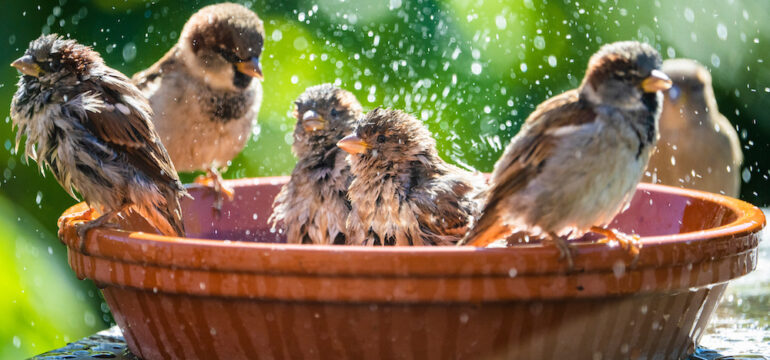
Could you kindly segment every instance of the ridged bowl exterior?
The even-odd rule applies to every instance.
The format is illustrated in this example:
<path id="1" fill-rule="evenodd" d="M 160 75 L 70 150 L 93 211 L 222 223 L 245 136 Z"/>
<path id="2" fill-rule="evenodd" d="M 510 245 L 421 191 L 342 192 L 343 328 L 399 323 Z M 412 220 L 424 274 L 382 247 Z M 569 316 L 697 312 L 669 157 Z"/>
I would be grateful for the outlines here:
<path id="1" fill-rule="evenodd" d="M 644 247 L 634 268 L 624 250 L 586 241 L 576 244 L 578 251 L 574 271 L 568 273 L 555 248 L 533 244 L 494 249 L 455 247 L 366 248 L 355 246 L 288 245 L 266 225 L 274 196 L 287 178 L 264 178 L 232 181 L 237 198 L 225 205 L 221 219 L 215 219 L 210 207 L 213 199 L 207 189 L 191 188 L 195 200 L 183 203 L 189 238 L 183 239 L 153 235 L 144 220 L 130 213 L 120 224 L 121 230 L 98 229 L 90 232 L 81 252 L 74 224 L 83 219 L 84 203 L 71 208 L 60 218 L 60 238 L 68 245 L 69 263 L 80 278 L 90 278 L 100 286 L 132 352 L 145 359 L 561 359 L 680 359 L 692 353 L 729 280 L 748 273 L 756 267 L 759 233 L 765 222 L 761 210 L 743 202 L 718 195 L 645 184 L 640 185 L 630 209 L 617 217 L 612 227 L 642 235 Z"/>

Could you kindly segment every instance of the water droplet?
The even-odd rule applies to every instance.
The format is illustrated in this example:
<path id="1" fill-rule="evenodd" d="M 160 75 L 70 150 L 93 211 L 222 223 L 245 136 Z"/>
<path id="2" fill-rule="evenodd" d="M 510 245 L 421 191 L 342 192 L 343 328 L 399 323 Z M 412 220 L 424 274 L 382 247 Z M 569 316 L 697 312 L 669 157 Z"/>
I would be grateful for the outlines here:
<path id="1" fill-rule="evenodd" d="M 724 24 L 720 23 L 717 26 L 717 34 L 720 40 L 726 40 L 728 33 L 727 27 Z"/>
<path id="2" fill-rule="evenodd" d="M 271 39 L 276 42 L 280 41 L 282 38 L 282 33 L 279 29 L 275 29 L 272 33 L 271 35 Z"/>
<path id="3" fill-rule="evenodd" d="M 293 46 L 296 50 L 301 51 L 306 49 L 308 45 L 308 41 L 302 36 L 296 37 L 293 43 Z"/>
<path id="4" fill-rule="evenodd" d="M 688 7 L 689 8 L 685 8 L 684 13 L 685 20 L 690 23 L 693 23 L 694 21 L 695 14 L 694 14 L 693 10 Z"/>
<path id="5" fill-rule="evenodd" d="M 495 23 L 498 29 L 503 30 L 507 27 L 507 22 L 504 16 L 502 15 L 498 15 L 495 19 Z"/>
<path id="6" fill-rule="evenodd" d="M 535 48 L 540 49 L 538 50 L 543 50 L 545 47 L 546 46 L 544 37 L 542 36 L 536 36 L 534 39 L 534 44 Z"/>
<path id="7" fill-rule="evenodd" d="M 554 67 L 558 66 L 557 65 L 557 59 L 555 56 L 551 55 L 548 58 L 548 62 L 549 66 Z"/>
<path id="8" fill-rule="evenodd" d="M 746 183 L 750 182 L 751 178 L 751 174 L 749 169 L 748 168 L 744 168 L 741 175 L 743 182 Z"/>
<path id="9" fill-rule="evenodd" d="M 132 42 L 128 42 L 130 43 L 125 44 L 122 51 L 122 56 L 124 60 L 124 61 L 129 62 L 133 61 L 136 57 L 137 51 L 136 45 Z"/>
<path id="10" fill-rule="evenodd" d="M 711 62 L 714 67 L 719 67 L 721 62 L 721 61 L 718 55 L 714 54 L 712 54 L 711 57 Z"/>
<path id="11" fill-rule="evenodd" d="M 482 70 L 482 66 L 480 63 L 476 62 L 473 62 L 471 66 L 471 70 L 474 75 L 478 75 L 481 74 Z"/>

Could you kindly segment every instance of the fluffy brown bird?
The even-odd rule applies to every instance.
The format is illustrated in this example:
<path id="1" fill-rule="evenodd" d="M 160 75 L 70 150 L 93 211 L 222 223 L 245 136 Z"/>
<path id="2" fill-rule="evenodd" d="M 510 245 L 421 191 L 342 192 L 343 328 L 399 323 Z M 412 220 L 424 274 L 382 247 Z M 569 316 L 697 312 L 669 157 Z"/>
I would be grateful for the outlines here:
<path id="1" fill-rule="evenodd" d="M 464 235 L 481 207 L 479 193 L 486 187 L 483 179 L 444 162 L 437 153 L 435 141 L 426 127 L 414 117 L 400 111 L 377 108 L 369 113 L 358 123 L 354 132 L 340 141 L 337 145 L 350 154 L 348 158 L 354 178 L 349 188 L 348 193 L 352 208 L 347 221 L 349 244 L 382 245 L 453 245 Z"/>
<path id="2" fill-rule="evenodd" d="M 604 228 L 630 201 L 658 137 L 657 126 L 662 98 L 661 90 L 667 89 L 672 82 L 660 69 L 661 61 L 659 53 L 647 44 L 630 41 L 605 45 L 591 57 L 586 74 L 579 88 L 554 97 L 541 104 L 528 118 L 519 133 L 514 137 L 495 167 L 486 204 L 478 221 L 463 242 L 470 245 L 485 246 L 516 231 L 524 231 L 536 236 L 543 235 L 555 243 L 572 268 L 571 250 L 562 236 L 578 237 L 589 231 L 600 233 L 613 240 L 617 240 L 634 255 L 638 255 L 639 245 L 636 238 Z"/>
<path id="3" fill-rule="evenodd" d="M 206 171 L 208 175 L 198 182 L 212 185 L 217 193 L 216 209 L 221 208 L 223 191 L 225 195 L 232 196 L 232 192 L 223 187 L 221 176 L 217 169 L 227 165 L 245 146 L 257 121 L 257 116 L 262 99 L 262 84 L 252 78 L 263 79 L 259 59 L 263 49 L 264 35 L 263 23 L 254 12 L 238 4 L 223 3 L 205 7 L 194 14 L 185 24 L 177 44 L 168 51 L 161 59 L 149 68 L 134 75 L 133 80 L 147 98 L 156 114 L 155 126 L 179 171 Z"/>
<path id="4" fill-rule="evenodd" d="M 78 231 L 83 239 L 87 230 L 106 224 L 119 212 L 129 209 L 137 211 L 150 220 L 165 235 L 185 236 L 179 198 L 186 194 L 172 163 L 151 122 L 152 110 L 138 89 L 123 74 L 106 66 L 98 53 L 87 47 L 55 35 L 46 35 L 32 41 L 26 54 L 11 64 L 22 73 L 11 106 L 13 125 L 18 128 L 16 139 L 17 149 L 22 137 L 26 135 L 25 152 L 26 158 L 36 160 L 42 172 L 46 166 L 65 190 L 77 200 L 74 191 L 78 192 L 90 206 L 104 215 L 81 226 Z"/>
<path id="5" fill-rule="evenodd" d="M 345 244 L 345 223 L 351 206 L 347 198 L 347 190 L 351 180 L 350 168 L 345 158 L 347 154 L 336 146 L 337 142 L 352 131 L 354 124 L 362 115 L 362 107 L 353 94 L 330 84 L 324 84 L 308 88 L 295 102 L 296 108 L 294 114 L 297 120 L 295 127 L 292 149 L 298 160 L 289 181 L 281 190 L 274 202 L 274 210 L 270 220 L 274 227 L 280 223 L 285 231 L 289 243 Z"/>
<path id="6" fill-rule="evenodd" d="M 683 59 L 671 59 L 663 62 L 663 71 L 672 78 L 673 85 L 665 94 L 660 122 L 660 139 L 650 159 L 645 179 L 654 182 L 724 194 L 735 197 L 739 195 L 741 182 L 740 167 L 743 160 L 743 156 L 738 135 L 728 119 L 719 112 L 712 87 L 711 76 L 707 69 L 693 60 Z"/>

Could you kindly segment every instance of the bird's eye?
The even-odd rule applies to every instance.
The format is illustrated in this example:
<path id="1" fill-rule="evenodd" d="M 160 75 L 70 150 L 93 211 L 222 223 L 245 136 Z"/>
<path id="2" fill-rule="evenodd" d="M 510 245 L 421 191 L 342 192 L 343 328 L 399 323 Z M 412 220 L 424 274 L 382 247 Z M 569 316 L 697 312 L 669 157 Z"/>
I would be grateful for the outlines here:
<path id="1" fill-rule="evenodd" d="M 336 108 L 332 108 L 330 112 L 330 115 L 333 117 L 337 117 L 339 113 L 338 112 Z"/>
<path id="2" fill-rule="evenodd" d="M 241 61 L 238 57 L 234 52 L 224 48 L 219 47 L 221 48 L 216 48 L 215 51 L 219 54 L 227 61 L 231 63 L 236 63 Z"/>
<path id="3" fill-rule="evenodd" d="M 59 58 L 54 58 L 48 63 L 51 70 L 54 72 L 58 71 L 61 67 L 61 63 Z"/>
<path id="4" fill-rule="evenodd" d="M 380 143 L 384 143 L 386 141 L 386 137 L 383 135 L 379 135 L 377 138 L 377 142 Z"/>

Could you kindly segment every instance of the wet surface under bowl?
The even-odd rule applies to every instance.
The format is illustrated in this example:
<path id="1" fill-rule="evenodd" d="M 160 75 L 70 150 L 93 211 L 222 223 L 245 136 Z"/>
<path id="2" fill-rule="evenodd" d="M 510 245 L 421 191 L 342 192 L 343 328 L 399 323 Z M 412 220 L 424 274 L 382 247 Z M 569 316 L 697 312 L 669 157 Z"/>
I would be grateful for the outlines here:
<path id="1" fill-rule="evenodd" d="M 75 230 L 65 222 L 60 235 L 69 248 L 69 262 L 78 275 L 99 283 L 132 351 L 145 358 L 247 358 L 256 352 L 264 358 L 407 358 L 431 359 L 492 357 L 513 358 L 559 358 L 559 354 L 571 354 L 573 358 L 679 358 L 692 351 L 729 280 L 755 269 L 759 229 L 765 224 L 761 212 L 750 205 L 719 196 L 643 184 L 629 210 L 615 219 L 614 227 L 646 236 L 637 267 L 629 268 L 630 258 L 623 250 L 599 244 L 579 243 L 575 272 L 567 274 L 555 248 L 529 245 L 506 249 L 442 248 L 376 248 L 264 244 L 284 241 L 265 224 L 271 210 L 272 200 L 285 178 L 235 180 L 236 200 L 225 204 L 221 220 L 214 217 L 210 207 L 212 196 L 206 189 L 190 189 L 196 200 L 183 203 L 188 236 L 201 239 L 175 239 L 142 233 L 100 229 L 89 233 L 84 254 L 77 250 Z M 128 215 L 120 228 L 149 231 L 141 219 Z M 70 212 L 85 210 L 74 206 Z"/>

